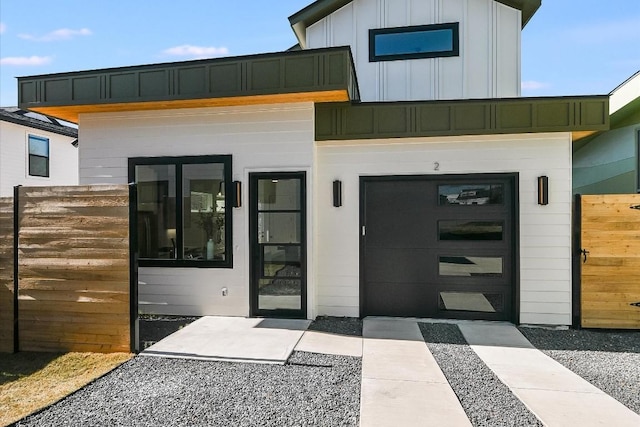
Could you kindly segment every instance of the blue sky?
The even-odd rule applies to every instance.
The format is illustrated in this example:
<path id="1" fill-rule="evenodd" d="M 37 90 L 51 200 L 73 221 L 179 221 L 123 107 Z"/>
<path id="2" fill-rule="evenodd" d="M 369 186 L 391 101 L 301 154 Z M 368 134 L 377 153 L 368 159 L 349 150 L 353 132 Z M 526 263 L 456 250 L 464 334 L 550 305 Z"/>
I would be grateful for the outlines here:
<path id="1" fill-rule="evenodd" d="M 59 0 L 55 2 L 40 0 L 0 0 L 0 106 L 13 106 L 17 104 L 17 83 L 14 77 L 220 56 L 239 55 L 285 50 L 297 42 L 286 18 L 309 4 L 313 0 L 238 0 L 234 2 L 219 0 L 110 0 Z M 640 0 L 543 0 L 543 5 L 524 30 L 522 37 L 522 68 L 523 96 L 606 94 L 640 69 Z"/>

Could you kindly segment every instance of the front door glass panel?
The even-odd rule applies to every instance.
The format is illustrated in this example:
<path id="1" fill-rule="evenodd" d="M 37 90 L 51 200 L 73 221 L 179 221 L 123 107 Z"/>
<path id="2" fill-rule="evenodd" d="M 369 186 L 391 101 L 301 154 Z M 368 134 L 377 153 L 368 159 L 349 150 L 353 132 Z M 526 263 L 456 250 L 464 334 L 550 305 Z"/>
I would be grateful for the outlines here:
<path id="1" fill-rule="evenodd" d="M 304 173 L 288 173 L 266 174 L 252 174 L 251 184 L 252 220 L 251 226 L 252 250 L 252 299 L 253 315 L 264 315 L 305 317 L 305 285 L 306 281 L 305 262 L 305 246 Z"/>

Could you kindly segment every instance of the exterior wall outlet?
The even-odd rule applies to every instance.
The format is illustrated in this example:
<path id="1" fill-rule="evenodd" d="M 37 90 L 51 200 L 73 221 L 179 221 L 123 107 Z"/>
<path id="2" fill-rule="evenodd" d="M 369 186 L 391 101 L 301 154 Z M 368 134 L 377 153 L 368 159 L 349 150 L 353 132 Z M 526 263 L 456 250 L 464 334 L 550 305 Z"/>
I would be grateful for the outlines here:
<path id="1" fill-rule="evenodd" d="M 228 290 L 225 286 L 223 289 L 222 287 L 222 296 L 225 297 L 228 295 Z"/>

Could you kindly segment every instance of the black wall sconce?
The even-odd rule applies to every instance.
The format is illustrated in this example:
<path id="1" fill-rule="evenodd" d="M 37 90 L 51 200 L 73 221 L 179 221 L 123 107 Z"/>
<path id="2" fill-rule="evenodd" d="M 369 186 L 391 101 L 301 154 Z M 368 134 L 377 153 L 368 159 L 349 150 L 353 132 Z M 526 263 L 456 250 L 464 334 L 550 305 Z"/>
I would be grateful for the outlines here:
<path id="1" fill-rule="evenodd" d="M 549 195 L 548 182 L 549 180 L 547 176 L 539 176 L 537 179 L 538 203 L 540 205 L 548 205 L 549 201 Z"/>
<path id="2" fill-rule="evenodd" d="M 242 199 L 241 182 L 239 181 L 233 181 L 232 192 L 233 190 L 233 207 L 236 208 L 240 208 L 242 205 Z"/>
<path id="3" fill-rule="evenodd" d="M 342 205 L 342 182 L 339 180 L 334 180 L 333 183 L 333 206 L 336 207 L 341 207 Z"/>

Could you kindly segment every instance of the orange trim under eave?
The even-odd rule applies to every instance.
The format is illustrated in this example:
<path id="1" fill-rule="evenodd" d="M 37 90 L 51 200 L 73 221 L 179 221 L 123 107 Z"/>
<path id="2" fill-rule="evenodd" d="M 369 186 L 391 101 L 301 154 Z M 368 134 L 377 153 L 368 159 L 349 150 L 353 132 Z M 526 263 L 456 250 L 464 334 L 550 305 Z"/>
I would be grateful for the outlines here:
<path id="1" fill-rule="evenodd" d="M 575 142 L 590 136 L 596 133 L 598 133 L 598 131 L 573 131 L 572 134 L 572 141 Z"/>
<path id="2" fill-rule="evenodd" d="M 307 92 L 300 93 L 231 97 L 198 99 L 119 103 L 40 107 L 36 106 L 28 106 L 29 110 L 37 112 L 72 122 L 78 123 L 78 115 L 82 113 L 99 113 L 177 109 L 251 105 L 305 102 L 346 102 L 350 100 L 348 92 L 344 90 L 335 90 L 333 91 Z"/>

